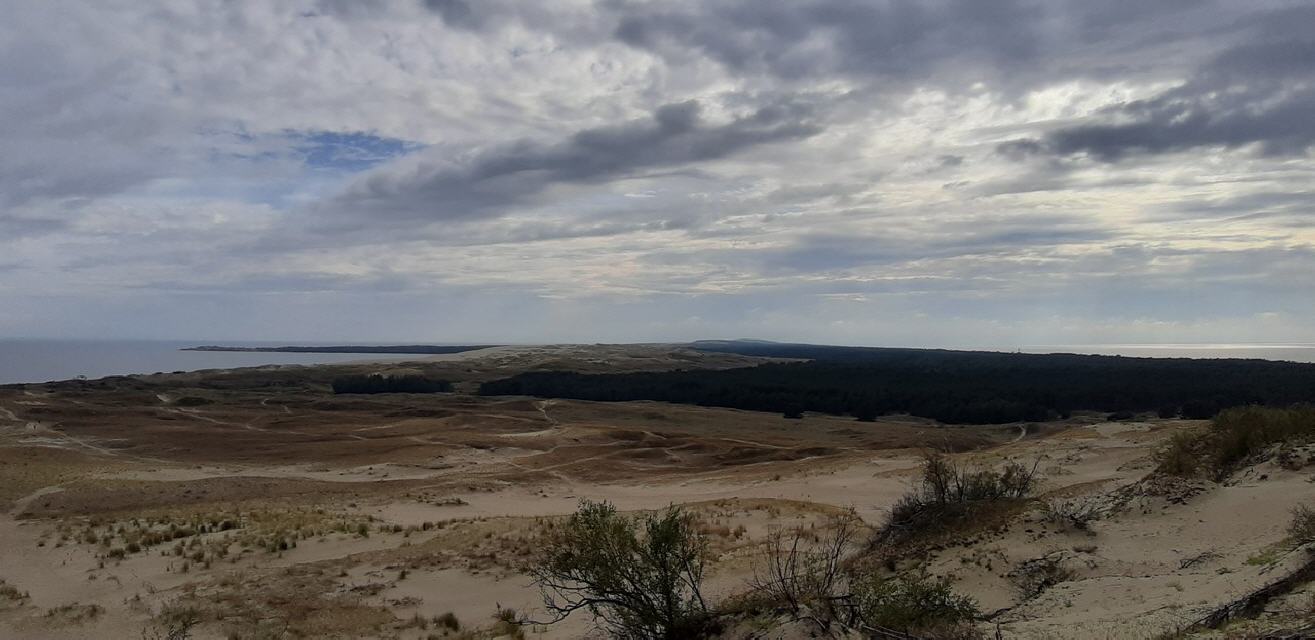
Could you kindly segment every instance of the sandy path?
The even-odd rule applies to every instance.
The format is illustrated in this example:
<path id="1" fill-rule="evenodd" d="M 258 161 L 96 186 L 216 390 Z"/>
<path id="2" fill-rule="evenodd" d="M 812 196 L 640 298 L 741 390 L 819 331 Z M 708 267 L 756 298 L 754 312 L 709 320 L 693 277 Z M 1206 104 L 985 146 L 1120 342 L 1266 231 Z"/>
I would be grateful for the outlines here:
<path id="1" fill-rule="evenodd" d="M 41 488 L 25 496 L 18 499 L 13 502 L 13 507 L 10 511 L 10 516 L 15 518 L 26 509 L 29 504 L 40 497 L 60 492 L 64 490 L 63 486 L 56 485 Z"/>
<path id="2" fill-rule="evenodd" d="M 559 424 L 557 420 L 549 415 L 546 409 L 556 403 L 555 400 L 543 400 L 535 403 L 535 407 L 542 415 L 545 420 L 551 425 L 556 426 Z"/>

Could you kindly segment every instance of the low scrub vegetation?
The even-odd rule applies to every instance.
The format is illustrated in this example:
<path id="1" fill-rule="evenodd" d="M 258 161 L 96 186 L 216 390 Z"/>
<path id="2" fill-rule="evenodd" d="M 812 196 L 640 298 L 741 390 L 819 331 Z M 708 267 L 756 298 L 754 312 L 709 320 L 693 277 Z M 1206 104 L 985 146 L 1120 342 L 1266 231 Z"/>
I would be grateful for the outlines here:
<path id="1" fill-rule="evenodd" d="M 1315 509 L 1302 505 L 1293 509 L 1288 531 L 1293 540 L 1299 544 L 1307 544 L 1315 542 Z"/>
<path id="2" fill-rule="evenodd" d="M 558 621 L 579 610 L 589 611 L 613 638 L 652 640 L 699 637 L 711 620 L 702 592 L 706 544 L 691 515 L 673 507 L 663 512 L 634 518 L 619 514 L 611 504 L 583 501 L 579 510 L 547 538 L 543 560 L 530 569 L 543 594 L 546 607 Z"/>
<path id="3" fill-rule="evenodd" d="M 863 630 L 878 634 L 893 631 L 899 633 L 931 638 L 972 638 L 980 636 L 971 624 L 980 615 L 976 603 L 970 598 L 956 594 L 946 578 L 934 578 L 921 570 L 893 577 L 871 577 L 857 580 L 854 585 L 854 601 Z"/>
<path id="4" fill-rule="evenodd" d="M 171 603 L 164 607 L 153 619 L 141 635 L 142 640 L 187 640 L 192 637 L 192 631 L 201 623 L 201 615 L 197 609 Z"/>
<path id="5" fill-rule="evenodd" d="M 28 600 L 30 597 L 26 591 L 22 591 L 0 579 L 0 606 L 9 603 L 22 603 Z"/>
<path id="6" fill-rule="evenodd" d="M 815 525 L 797 527 L 771 534 L 762 545 L 748 592 L 714 608 L 704 601 L 702 587 L 708 535 L 686 511 L 673 507 L 662 512 L 632 517 L 618 514 L 610 504 L 585 501 L 572 517 L 548 536 L 543 556 L 529 568 L 543 592 L 545 603 L 556 622 L 581 609 L 593 614 L 609 637 L 648 640 L 713 637 L 729 618 L 774 619 L 783 615 L 815 624 L 821 634 L 855 632 L 876 637 L 980 638 L 974 623 L 980 615 L 974 600 L 954 593 L 948 579 L 930 576 L 924 569 L 899 574 L 860 568 L 862 521 L 850 511 Z M 996 491 L 965 485 L 965 495 L 1027 492 L 1010 482 L 1021 482 L 1017 469 L 992 475 L 995 484 L 1013 487 Z M 982 472 L 960 473 L 960 481 L 984 483 Z M 934 457 L 937 474 L 953 468 L 941 458 Z"/>
<path id="7" fill-rule="evenodd" d="M 936 532 L 958 523 L 988 507 L 1005 503 L 1015 503 L 1030 496 L 1036 484 L 1036 466 L 1029 468 L 1013 461 L 1007 463 L 1002 470 L 961 468 L 944 455 L 932 452 L 925 456 L 918 486 L 898 500 L 892 508 L 886 525 L 879 535 L 877 542 L 893 542 Z"/>
<path id="8" fill-rule="evenodd" d="M 1274 445 L 1315 441 L 1315 405 L 1304 404 L 1285 408 L 1256 406 L 1238 407 L 1226 410 L 1215 417 L 1209 428 L 1201 432 L 1182 432 L 1174 435 L 1157 453 L 1157 468 L 1164 473 L 1181 476 L 1206 475 L 1217 480 L 1225 478 L 1244 463 L 1266 452 Z"/>
<path id="9" fill-rule="evenodd" d="M 420 375 L 389 375 L 373 374 L 344 376 L 333 379 L 331 384 L 334 394 L 419 393 L 429 393 L 450 392 L 452 387 L 449 382 L 431 379 Z"/>
<path id="10" fill-rule="evenodd" d="M 1098 505 L 1090 499 L 1078 498 L 1070 499 L 1050 499 L 1042 507 L 1042 515 L 1047 521 L 1064 528 L 1070 528 L 1080 530 L 1087 530 L 1092 522 L 1098 519 L 1101 515 Z"/>
<path id="11" fill-rule="evenodd" d="M 62 522 L 48 536 L 54 538 L 54 547 L 78 543 L 97 547 L 99 556 L 106 560 L 123 560 L 131 556 L 149 553 L 177 557 L 180 570 L 207 568 L 220 561 L 236 562 L 241 555 L 250 552 L 276 554 L 296 548 L 299 541 L 330 536 L 348 536 L 367 537 L 373 525 L 383 532 L 393 532 L 369 516 L 334 513 L 321 509 L 295 508 L 283 510 L 233 510 L 180 514 L 161 514 L 113 520 L 91 518 L 80 523 Z"/>
<path id="12" fill-rule="evenodd" d="M 1065 563 L 1065 552 L 1053 552 L 1048 554 L 1022 562 L 1007 574 L 1021 598 L 1027 600 L 1033 599 L 1052 586 L 1071 579 L 1074 573 Z"/>
<path id="13" fill-rule="evenodd" d="M 763 546 L 763 552 L 756 564 L 750 586 L 750 596 L 789 612 L 794 617 L 809 617 L 825 629 L 834 620 L 842 618 L 842 609 L 849 604 L 847 595 L 848 577 L 843 564 L 850 554 L 861 523 L 856 514 L 848 512 L 835 517 L 826 525 L 822 534 L 801 526 L 772 534 Z"/>

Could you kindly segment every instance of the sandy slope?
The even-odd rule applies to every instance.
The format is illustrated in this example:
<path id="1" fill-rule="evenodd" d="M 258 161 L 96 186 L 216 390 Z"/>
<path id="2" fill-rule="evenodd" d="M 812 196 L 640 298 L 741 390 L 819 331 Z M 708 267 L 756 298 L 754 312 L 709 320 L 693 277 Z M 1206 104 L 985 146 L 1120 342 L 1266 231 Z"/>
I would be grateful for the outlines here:
<path id="1" fill-rule="evenodd" d="M 1044 428 L 940 428 L 912 418 L 865 424 L 820 415 L 788 422 L 775 415 L 650 403 L 613 404 L 442 396 L 342 399 L 309 387 L 288 386 L 289 371 L 263 370 L 223 380 L 226 391 L 190 386 L 207 379 L 190 374 L 165 391 L 68 386 L 0 393 L 0 578 L 26 597 L 0 597 L 0 638 L 137 637 L 154 611 L 174 600 L 204 604 L 209 620 L 196 637 L 216 638 L 287 620 L 312 637 L 426 637 L 436 629 L 408 621 L 452 612 L 469 628 L 490 627 L 496 606 L 510 606 L 540 618 L 539 593 L 521 571 L 548 519 L 571 513 L 582 498 L 611 501 L 625 511 L 684 505 L 699 516 L 716 552 L 707 590 L 718 599 L 744 590 L 760 541 L 785 527 L 817 525 L 841 509 L 853 508 L 869 526 L 879 526 L 888 507 L 909 488 L 920 463 L 918 446 L 930 442 L 970 450 L 954 456 L 962 464 L 998 465 L 1008 458 L 1039 466 L 1042 498 L 996 527 L 922 550 L 933 571 L 953 577 L 959 590 L 976 598 L 1005 638 L 1148 638 L 1187 622 L 1304 562 L 1307 553 L 1285 542 L 1288 513 L 1294 505 L 1315 503 L 1310 469 L 1291 471 L 1263 463 L 1223 485 L 1151 479 L 1150 453 L 1171 432 L 1196 425 L 1179 421 L 1109 423 L 1091 416 Z M 538 367 L 574 357 L 583 369 L 622 359 L 633 370 L 674 365 L 688 356 L 648 347 L 623 353 L 613 347 L 521 348 L 517 346 L 438 365 L 479 376 L 500 367 Z M 186 560 L 232 533 L 206 531 L 184 538 L 186 557 L 172 553 L 172 542 L 118 558 L 109 554 L 145 516 L 175 518 L 244 518 L 247 549 L 234 541 L 227 556 Z M 1086 531 L 1049 522 L 1039 507 L 1050 499 L 1091 503 L 1101 515 Z M 579 616 L 557 626 L 529 628 L 531 637 L 570 638 L 589 634 L 589 620 Z M 177 399 L 200 395 L 208 403 L 180 408 Z M 270 536 L 297 544 L 270 550 Z M 1019 587 L 1049 576 L 1028 593 Z M 92 532 L 109 544 L 84 540 Z"/>
<path id="2" fill-rule="evenodd" d="M 995 541 L 943 552 L 933 566 L 952 575 L 988 609 L 1014 607 L 999 618 L 1006 630 L 1037 637 L 1124 637 L 1152 629 L 1152 621 L 1170 625 L 1263 579 L 1265 568 L 1245 561 L 1281 539 L 1285 510 L 1314 493 L 1302 475 L 1285 472 L 1266 479 L 1220 488 L 1184 505 L 1163 505 L 1154 500 L 1101 522 L 1090 532 L 1051 532 L 1046 524 L 1023 522 Z M 457 505 L 434 505 L 411 500 L 374 499 L 349 510 L 404 526 L 439 520 L 491 518 L 499 522 L 489 530 L 500 536 L 517 529 L 516 520 L 571 513 L 580 498 L 608 500 L 627 510 L 660 508 L 670 504 L 717 504 L 728 513 L 757 499 L 777 506 L 773 512 L 753 511 L 718 518 L 727 527 L 745 526 L 746 543 L 819 508 L 853 507 L 870 523 L 879 523 L 884 509 L 907 489 L 918 461 L 916 452 L 905 450 L 837 460 L 768 463 L 772 475 L 721 470 L 675 479 L 602 483 L 566 478 L 525 486 L 447 494 Z M 396 580 L 399 557 L 386 552 L 405 542 L 397 536 L 374 536 L 364 540 L 348 538 L 305 544 L 273 562 L 255 555 L 232 568 L 336 560 L 349 570 L 341 582 L 348 587 L 372 580 L 388 584 L 366 601 L 390 606 L 402 617 L 417 613 L 429 616 L 451 611 L 464 620 L 485 620 L 498 603 L 533 611 L 539 596 L 526 578 L 496 563 L 454 562 L 415 568 L 405 580 Z M 155 592 L 155 602 L 163 602 L 170 590 L 194 578 L 170 572 L 168 562 L 132 559 L 101 571 L 88 569 L 94 562 L 89 550 L 35 546 L 46 527 L 41 522 L 19 523 L 7 515 L 0 524 L 14 548 L 27 549 L 20 559 L 7 556 L 0 576 L 32 592 L 31 606 L 39 611 L 74 601 L 117 610 L 130 595 Z M 1048 490 L 1100 491 L 1135 482 L 1148 470 L 1143 458 L 1163 432 L 1144 425 L 1095 425 L 1043 439 L 1017 442 L 964 457 L 985 463 L 1004 458 L 1041 459 Z M 1006 574 L 1015 564 L 1059 550 L 1078 567 L 1074 579 L 1056 586 L 1029 602 L 1018 603 Z M 712 580 L 725 594 L 738 590 L 749 575 L 750 565 L 730 555 Z M 222 468 L 133 470 L 131 477 L 173 481 L 203 477 L 226 477 Z M 546 630 L 545 637 L 574 637 L 583 631 L 583 619 Z M 1181 560 L 1210 550 L 1220 555 L 1185 571 L 1176 568 Z M 304 475 L 287 469 L 263 469 L 262 476 Z M 961 557 L 993 559 L 991 570 L 964 561 Z M 336 481 L 372 479 L 358 468 Z M 1130 622 L 1132 612 L 1142 620 L 1130 628 L 1114 625 Z M 112 614 L 103 625 L 127 624 Z"/>

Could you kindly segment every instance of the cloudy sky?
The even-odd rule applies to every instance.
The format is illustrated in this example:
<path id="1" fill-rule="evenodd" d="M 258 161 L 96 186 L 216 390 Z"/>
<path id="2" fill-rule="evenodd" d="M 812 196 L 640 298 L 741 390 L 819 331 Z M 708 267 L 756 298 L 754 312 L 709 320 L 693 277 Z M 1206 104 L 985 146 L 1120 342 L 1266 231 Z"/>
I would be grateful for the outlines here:
<path id="1" fill-rule="evenodd" d="M 1127 342 L 1315 341 L 1315 5 L 1307 1 L 1105 0 L 523 0 L 13 0 L 0 23 L 0 337 L 108 337 L 253 340 L 604 341 L 747 337 L 877 345 L 987 346 Z"/>

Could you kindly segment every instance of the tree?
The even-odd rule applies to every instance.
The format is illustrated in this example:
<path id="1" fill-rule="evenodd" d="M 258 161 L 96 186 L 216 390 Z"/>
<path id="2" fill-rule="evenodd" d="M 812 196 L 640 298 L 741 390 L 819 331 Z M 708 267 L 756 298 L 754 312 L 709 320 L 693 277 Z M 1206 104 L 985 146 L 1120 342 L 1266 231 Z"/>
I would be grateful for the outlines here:
<path id="1" fill-rule="evenodd" d="M 696 637 L 709 622 L 708 609 L 701 592 L 707 544 L 690 515 L 673 506 L 661 513 L 632 518 L 620 515 L 610 503 L 584 501 L 562 528 L 548 539 L 543 560 L 529 570 L 543 593 L 544 602 L 556 622 L 581 609 L 589 611 L 616 639 L 655 640 Z"/>

